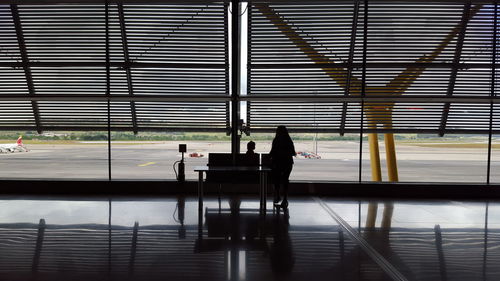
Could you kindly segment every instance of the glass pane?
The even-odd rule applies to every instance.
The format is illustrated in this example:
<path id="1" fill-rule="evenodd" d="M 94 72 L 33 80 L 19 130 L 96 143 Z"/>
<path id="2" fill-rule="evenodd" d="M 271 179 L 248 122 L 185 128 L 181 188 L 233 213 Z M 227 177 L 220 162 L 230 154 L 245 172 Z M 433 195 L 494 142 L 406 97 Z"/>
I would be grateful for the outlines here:
<path id="1" fill-rule="evenodd" d="M 107 132 L 67 132 L 63 131 L 55 132 L 45 132 L 41 134 L 30 131 L 18 132 L 0 131 L 0 178 L 7 179 L 108 179 L 107 140 Z M 22 142 L 22 146 L 17 144 Z"/>
<path id="2" fill-rule="evenodd" d="M 486 183 L 487 156 L 487 135 L 446 135 L 440 138 L 436 135 L 416 134 L 395 134 L 395 145 L 398 174 L 400 182 L 457 182 Z M 370 162 L 369 147 L 368 141 L 364 141 L 363 152 L 363 181 L 372 181 Z M 379 134 L 379 139 L 380 157 L 382 176 L 382 181 L 388 181 L 386 154 L 385 144 L 383 138 L 383 134 Z"/>
<path id="3" fill-rule="evenodd" d="M 294 142 L 295 148 L 297 155 L 294 159 L 294 165 L 293 170 L 290 176 L 290 180 L 297 181 L 357 181 L 358 173 L 358 163 L 359 135 L 351 134 L 347 134 L 342 137 L 337 134 L 305 133 L 291 133 L 291 137 Z M 256 142 L 256 153 L 270 153 L 272 143 L 275 133 L 253 133 L 249 136 L 243 136 L 241 144 L 241 150 L 243 154 L 246 150 L 246 146 L 249 140 Z"/>
<path id="4" fill-rule="evenodd" d="M 174 171 L 174 163 L 181 160 L 182 155 L 179 151 L 179 144 L 187 144 L 187 151 L 184 155 L 186 179 L 198 179 L 198 175 L 194 171 L 194 166 L 205 166 L 208 162 L 208 154 L 213 152 L 222 153 L 231 153 L 230 138 L 223 133 L 199 133 L 177 132 L 168 133 L 158 132 L 141 132 L 136 135 L 130 132 L 112 132 L 112 179 L 157 180 L 175 180 L 178 169 L 177 163 Z"/>

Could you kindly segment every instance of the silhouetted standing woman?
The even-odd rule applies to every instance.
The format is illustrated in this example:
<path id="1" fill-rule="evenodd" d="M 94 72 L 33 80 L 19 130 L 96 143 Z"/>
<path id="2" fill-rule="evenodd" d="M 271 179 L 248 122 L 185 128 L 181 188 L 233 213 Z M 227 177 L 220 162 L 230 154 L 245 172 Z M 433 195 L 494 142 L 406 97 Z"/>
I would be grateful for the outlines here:
<path id="1" fill-rule="evenodd" d="M 283 186 L 282 196 L 283 194 L 283 200 L 280 207 L 286 208 L 288 205 L 287 194 L 288 196 L 288 190 L 289 176 L 292 170 L 294 161 L 293 158 L 296 154 L 293 142 L 285 126 L 277 126 L 276 135 L 272 143 L 272 147 L 270 152 L 272 167 L 272 172 L 275 188 L 274 204 L 278 204 L 281 199 L 280 196 L 280 187 Z"/>

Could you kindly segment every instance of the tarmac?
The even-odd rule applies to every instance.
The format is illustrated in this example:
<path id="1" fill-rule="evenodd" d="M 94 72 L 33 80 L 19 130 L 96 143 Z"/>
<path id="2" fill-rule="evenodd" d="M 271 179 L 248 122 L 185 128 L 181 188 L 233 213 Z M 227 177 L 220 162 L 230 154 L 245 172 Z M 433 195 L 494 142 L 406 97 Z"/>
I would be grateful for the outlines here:
<path id="1" fill-rule="evenodd" d="M 89 142 L 78 144 L 26 144 L 30 152 L 0 153 L 0 179 L 108 179 L 108 157 L 107 144 L 102 142 Z M 420 147 L 416 145 L 396 144 L 399 178 L 400 182 L 459 182 L 482 183 L 486 182 L 487 166 L 487 148 L 479 148 Z M 175 180 L 174 162 L 181 159 L 181 155 L 178 151 L 179 142 L 170 141 L 166 142 L 113 142 L 111 153 L 111 179 L 122 180 Z M 290 180 L 295 181 L 359 181 L 359 143 L 352 141 L 320 141 L 316 144 L 311 141 L 295 141 L 297 152 L 319 153 L 320 159 L 308 159 L 302 156 L 297 156 Z M 194 166 L 202 166 L 207 164 L 209 152 L 230 152 L 230 144 L 226 142 L 184 141 L 189 149 L 186 155 L 186 179 L 197 180 L 197 173 L 193 171 Z M 368 145 L 364 143 L 362 149 L 362 181 L 370 181 L 371 176 Z M 500 150 L 492 150 L 491 182 L 500 182 Z M 270 142 L 257 142 L 257 153 L 268 153 L 270 149 Z M 383 143 L 381 143 L 381 153 L 383 181 L 387 181 L 385 165 L 385 154 Z M 198 158 L 188 156 L 193 151 L 204 156 Z M 246 146 L 243 142 L 242 149 Z"/>

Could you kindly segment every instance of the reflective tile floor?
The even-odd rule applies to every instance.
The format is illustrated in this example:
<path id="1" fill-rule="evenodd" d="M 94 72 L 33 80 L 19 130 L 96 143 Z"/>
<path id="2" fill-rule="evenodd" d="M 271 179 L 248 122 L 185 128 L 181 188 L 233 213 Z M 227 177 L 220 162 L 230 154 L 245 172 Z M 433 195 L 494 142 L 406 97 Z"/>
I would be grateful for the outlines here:
<path id="1" fill-rule="evenodd" d="M 231 280 L 480 280 L 500 280 L 500 202 L 418 201 L 374 201 L 311 197 L 291 198 L 288 210 L 268 208 L 265 214 L 259 212 L 259 201 L 253 197 L 207 197 L 200 214 L 196 197 L 134 198 L 126 197 L 96 198 L 0 197 L 0 280 Z"/>

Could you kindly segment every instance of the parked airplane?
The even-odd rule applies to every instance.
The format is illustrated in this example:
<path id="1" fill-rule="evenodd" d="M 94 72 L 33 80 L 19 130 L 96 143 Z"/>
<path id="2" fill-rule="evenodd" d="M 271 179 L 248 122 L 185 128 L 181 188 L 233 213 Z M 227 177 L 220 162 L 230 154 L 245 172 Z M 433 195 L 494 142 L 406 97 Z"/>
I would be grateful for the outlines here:
<path id="1" fill-rule="evenodd" d="M 23 152 L 27 152 L 28 150 L 22 141 L 22 136 L 19 136 L 16 143 L 14 144 L 0 144 L 0 151 L 1 153 L 12 152 L 17 152 L 15 151 Z"/>

